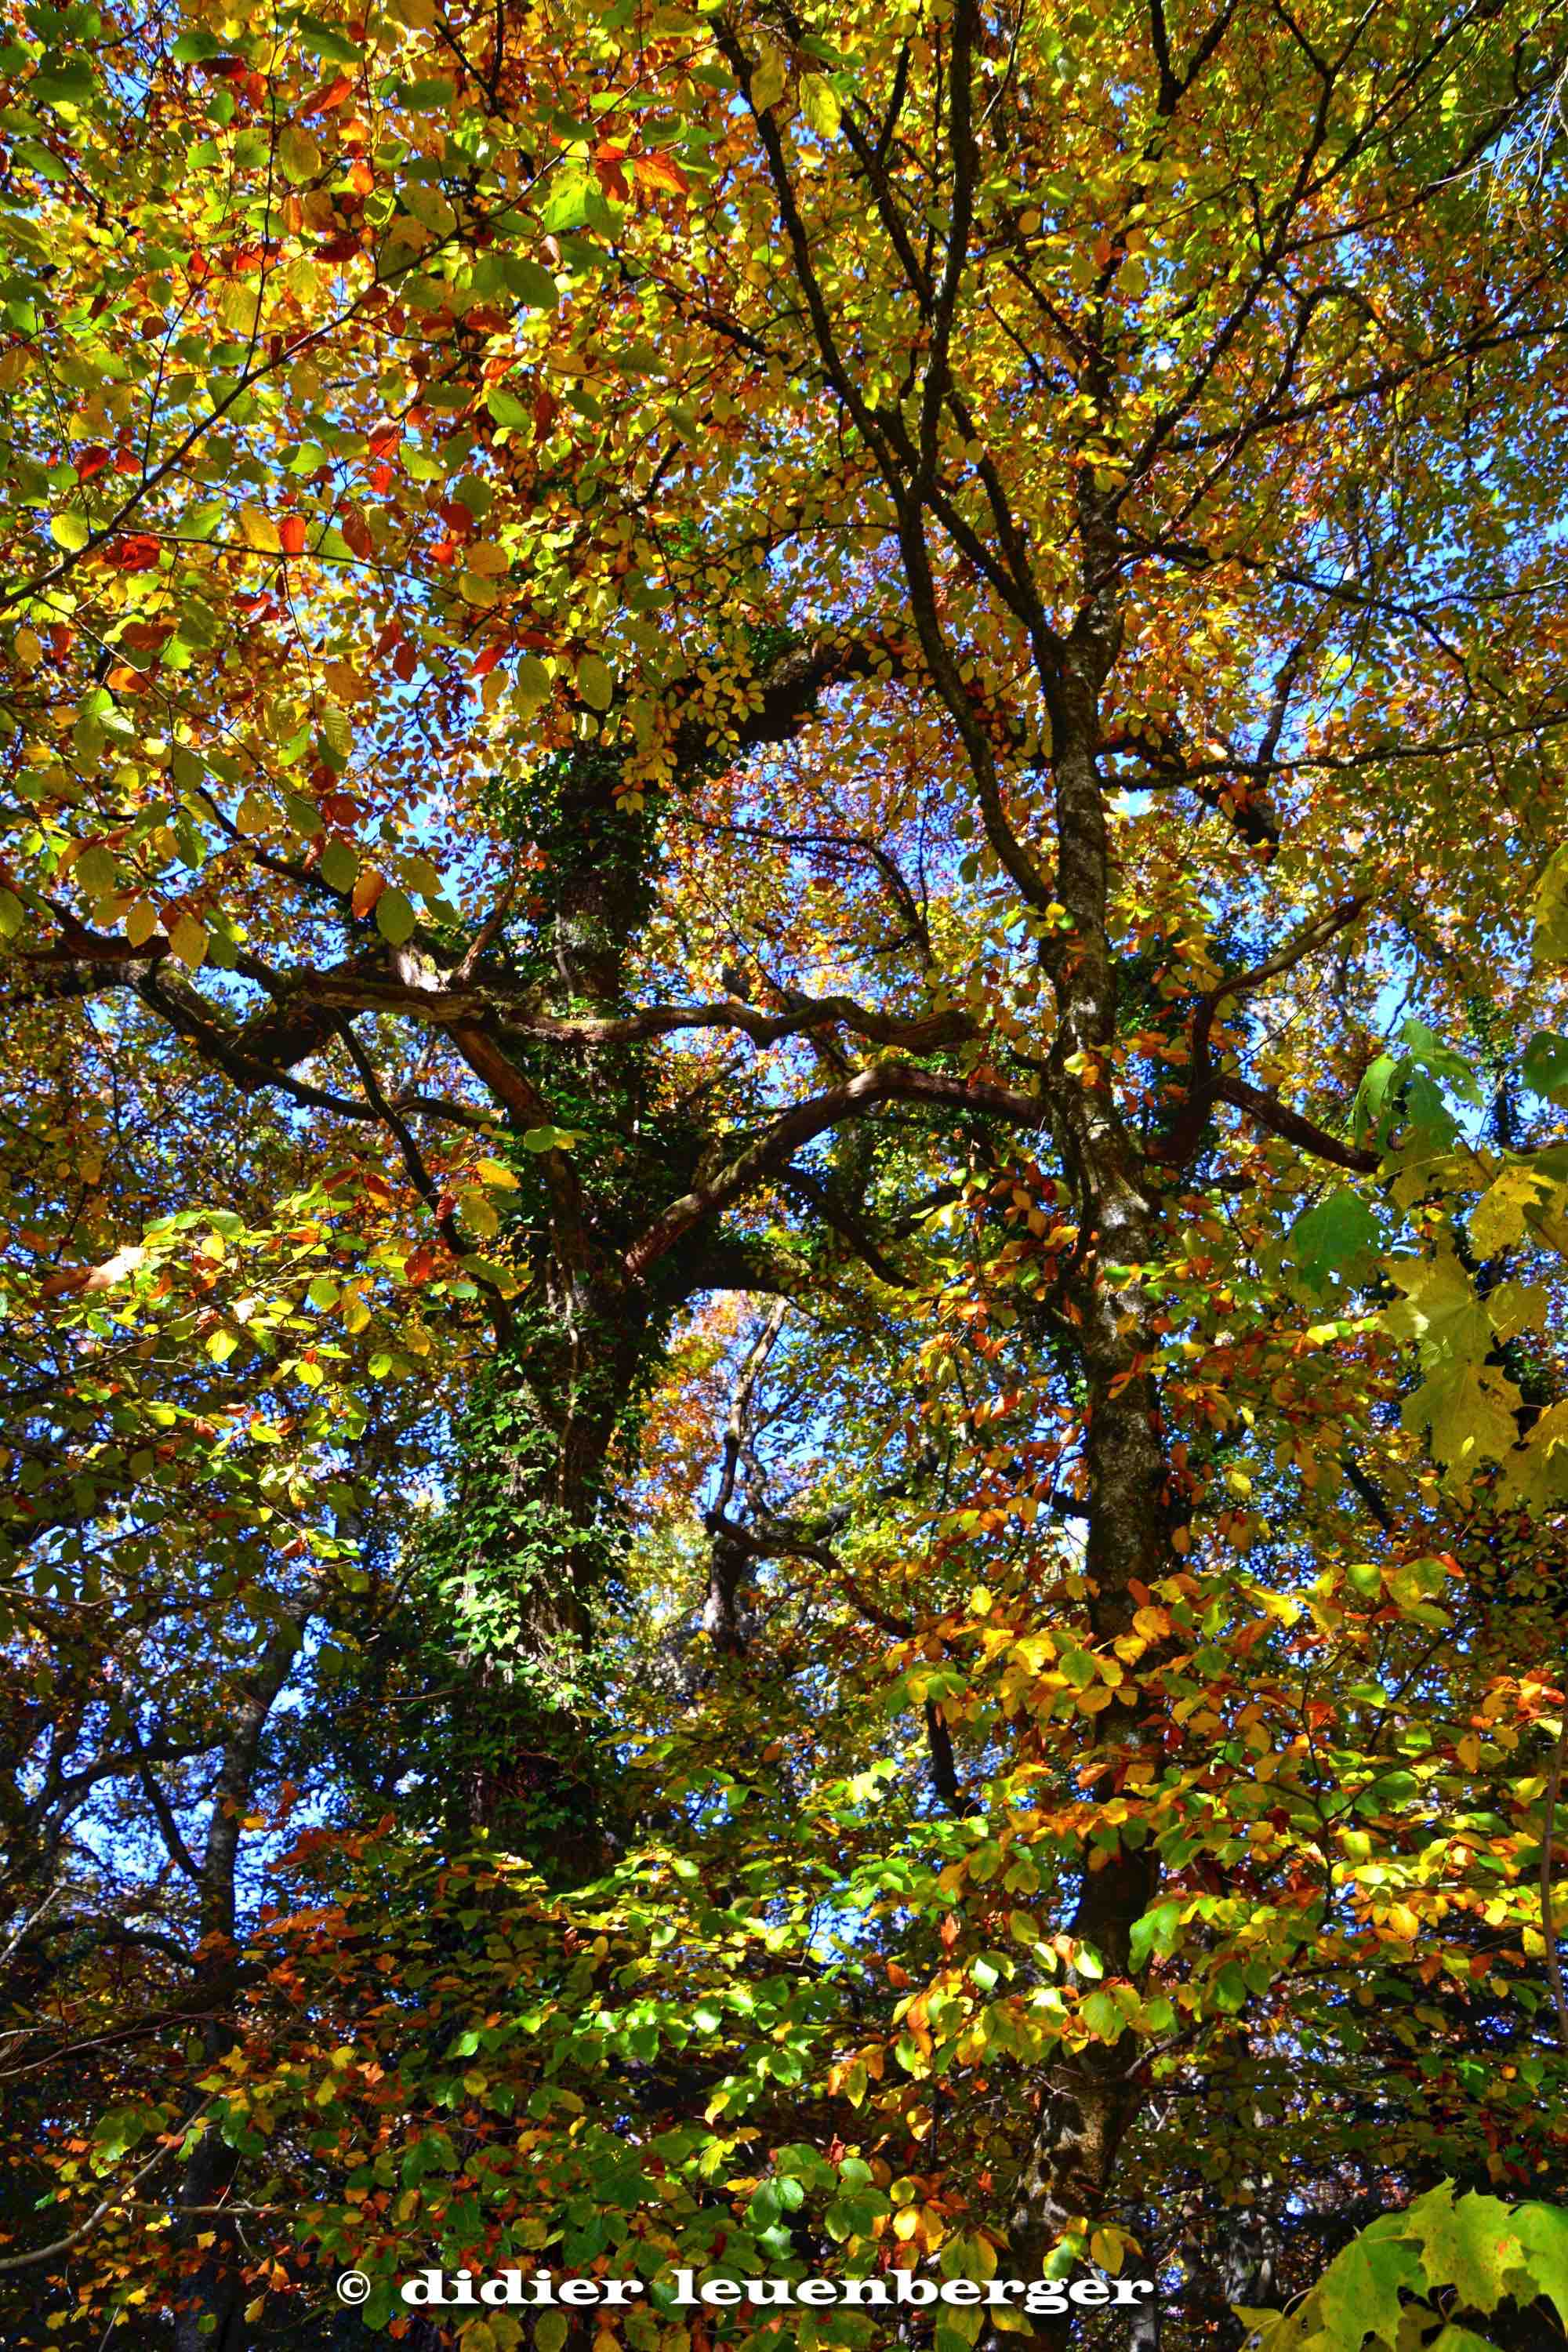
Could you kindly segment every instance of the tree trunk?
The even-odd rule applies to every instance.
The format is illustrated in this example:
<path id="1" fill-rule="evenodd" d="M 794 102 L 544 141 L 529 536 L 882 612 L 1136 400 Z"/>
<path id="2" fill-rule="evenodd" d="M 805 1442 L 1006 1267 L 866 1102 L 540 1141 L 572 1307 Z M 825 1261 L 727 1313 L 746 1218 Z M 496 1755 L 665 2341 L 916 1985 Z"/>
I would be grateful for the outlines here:
<path id="1" fill-rule="evenodd" d="M 1059 1020 L 1049 1081 L 1058 1142 L 1079 1223 L 1078 1272 L 1069 1290 L 1086 1392 L 1087 1606 L 1094 1643 L 1103 1646 L 1128 1631 L 1139 1603 L 1132 1585 L 1151 1588 L 1169 1571 L 1172 1516 L 1159 1397 L 1146 1367 L 1155 1351 L 1138 1283 L 1119 1274 L 1159 1255 L 1163 1220 L 1158 1187 L 1116 1110 L 1104 1062 L 1116 1033 L 1115 977 L 1106 925 L 1108 862 L 1103 799 L 1095 762 L 1099 698 L 1119 641 L 1114 617 L 1096 602 L 1078 632 L 1053 698 L 1059 896 L 1074 924 L 1050 965 Z M 1118 2152 L 1142 2096 L 1125 2038 L 1090 2048 L 1046 2070 L 1037 2122 L 1016 2184 L 1008 2230 L 1014 2257 L 1026 2275 L 1036 2277 L 1057 2239 L 1094 2221 L 1108 2196 Z M 1069 1932 L 1096 1948 L 1108 1976 L 1130 1972 L 1131 1927 L 1152 1901 L 1159 1881 L 1158 1854 L 1124 1840 L 1098 1870 L 1085 1871 Z M 1131 1736 L 1152 1745 L 1159 1739 L 1158 1717 L 1143 1710 Z M 1067 2323 L 1037 2318 L 1040 2341 L 1065 2340 Z"/>

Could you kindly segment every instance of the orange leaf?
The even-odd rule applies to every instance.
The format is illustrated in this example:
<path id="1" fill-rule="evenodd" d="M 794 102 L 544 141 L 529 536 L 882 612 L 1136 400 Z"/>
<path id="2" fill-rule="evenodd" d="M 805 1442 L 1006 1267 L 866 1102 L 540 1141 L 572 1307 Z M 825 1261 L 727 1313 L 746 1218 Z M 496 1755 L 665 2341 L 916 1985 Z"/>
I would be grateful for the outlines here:
<path id="1" fill-rule="evenodd" d="M 351 93 L 353 85 L 348 76 L 340 72 L 332 80 L 326 84 L 300 110 L 297 120 L 303 121 L 317 113 L 339 107 Z"/>
<path id="2" fill-rule="evenodd" d="M 625 202 L 629 198 L 629 190 L 625 172 L 625 151 L 612 142 L 604 142 L 594 152 L 593 160 L 595 171 L 606 195 L 616 201 Z"/>
<path id="3" fill-rule="evenodd" d="M 683 195 L 689 193 L 689 184 L 679 167 L 666 154 L 648 153 L 637 156 L 635 166 L 638 184 Z"/>
<path id="4" fill-rule="evenodd" d="M 368 867 L 362 870 L 353 886 L 350 901 L 354 916 L 362 918 L 373 909 L 377 900 L 388 887 L 386 877 L 375 868 Z"/>

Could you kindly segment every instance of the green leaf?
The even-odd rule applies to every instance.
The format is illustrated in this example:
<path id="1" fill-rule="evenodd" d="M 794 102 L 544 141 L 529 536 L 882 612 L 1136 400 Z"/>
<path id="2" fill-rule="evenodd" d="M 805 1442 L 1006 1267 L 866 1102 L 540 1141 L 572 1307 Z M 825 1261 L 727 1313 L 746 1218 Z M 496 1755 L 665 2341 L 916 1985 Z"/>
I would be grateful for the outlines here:
<path id="1" fill-rule="evenodd" d="M 1352 1114 L 1352 1133 L 1357 1143 L 1364 1142 L 1368 1136 L 1380 1131 L 1385 1105 L 1392 1083 L 1395 1079 L 1399 1066 L 1393 1056 L 1383 1053 L 1367 1068 L 1355 1096 Z"/>
<path id="2" fill-rule="evenodd" d="M 487 409 L 496 425 L 510 427 L 521 427 L 531 422 L 531 410 L 529 404 L 499 386 L 489 391 L 486 397 Z"/>
<path id="3" fill-rule="evenodd" d="M 318 17 L 307 12 L 297 11 L 290 19 L 301 37 L 302 45 L 318 56 L 341 64 L 358 64 L 363 58 L 363 50 L 339 28 L 326 24 Z"/>
<path id="4" fill-rule="evenodd" d="M 1405 2211 L 1401 2238 L 1418 2242 L 1429 2288 L 1454 2288 L 1462 2305 L 1489 2314 L 1509 2291 L 1504 2273 L 1524 2264 L 1524 2247 L 1513 2228 L 1510 2209 L 1497 2198 L 1472 2192 L 1455 2200 L 1451 2183 L 1445 2183 L 1414 2202 Z"/>
<path id="5" fill-rule="evenodd" d="M 1415 2248 L 1405 2240 L 1363 2234 L 1339 2255 L 1320 2282 L 1312 2300 L 1317 2305 L 1327 2339 L 1335 2345 L 1360 2346 L 1367 2335 L 1394 2346 L 1402 2320 L 1401 2290 L 1418 2291 L 1421 2282 L 1420 2262 Z"/>
<path id="6" fill-rule="evenodd" d="M 401 889 L 391 887 L 383 892 L 376 900 L 374 909 L 376 925 L 385 939 L 394 946 L 403 945 L 413 934 L 416 926 L 416 914 L 411 900 Z"/>
<path id="7" fill-rule="evenodd" d="M 506 255 L 500 257 L 499 266 L 501 277 L 509 290 L 529 308 L 553 312 L 558 307 L 558 294 L 554 278 L 548 269 L 530 257 L 519 255 Z"/>
<path id="8" fill-rule="evenodd" d="M 546 2310 L 534 2322 L 534 2341 L 539 2352 L 563 2352 L 568 2335 L 568 2322 L 563 2313 L 556 2310 Z"/>
<path id="9" fill-rule="evenodd" d="M 1143 1966 L 1153 1951 L 1167 1955 L 1173 1947 L 1182 1907 L 1179 1900 L 1171 1899 L 1146 1913 L 1132 1924 L 1130 1938 L 1131 1966 L 1136 1969 Z"/>
<path id="10" fill-rule="evenodd" d="M 48 58 L 28 85 L 27 95 L 32 103 L 82 105 L 90 103 L 97 87 L 89 60 L 81 55 L 67 58 Z"/>
<path id="11" fill-rule="evenodd" d="M 549 234 L 557 234 L 584 226 L 598 194 L 597 184 L 584 169 L 576 166 L 562 173 L 540 215 L 542 228 Z"/>
<path id="12" fill-rule="evenodd" d="M 1247 1997 L 1247 1986 L 1242 1969 L 1236 1961 L 1227 1961 L 1217 1971 L 1212 1980 L 1207 2005 L 1221 2013 L 1238 2014 L 1245 2008 Z"/>
<path id="13" fill-rule="evenodd" d="M 1516 2284 L 1510 2290 L 1520 2302 L 1542 2294 L 1552 2300 L 1564 2326 L 1568 2330 L 1568 2210 L 1537 2202 L 1529 2202 L 1516 2208 L 1511 2223 L 1524 2251 L 1523 2270 L 1528 2285 L 1522 2294 Z"/>
<path id="14" fill-rule="evenodd" d="M 1321 1296 L 1330 1288 L 1334 1277 L 1351 1283 L 1365 1276 L 1381 1238 L 1376 1220 L 1359 1193 L 1342 1186 L 1296 1220 L 1289 1237 L 1288 1252 L 1305 1286 Z"/>
<path id="15" fill-rule="evenodd" d="M 593 709 L 602 712 L 608 709 L 614 695 L 614 676 L 607 665 L 598 656 L 590 655 L 584 657 L 577 666 L 577 686 L 583 699 Z"/>
<path id="16" fill-rule="evenodd" d="M 334 839 L 327 844 L 321 854 L 318 869 L 322 877 L 334 889 L 347 893 L 352 888 L 359 870 L 360 859 L 357 850 L 348 842 Z"/>
<path id="17" fill-rule="evenodd" d="M 1526 1085 L 1542 1098 L 1560 1104 L 1568 1104 L 1568 1038 L 1557 1032 L 1537 1032 L 1524 1052 L 1522 1072 Z"/>
<path id="18" fill-rule="evenodd" d="M 1088 1996 L 1080 2002 L 1079 2013 L 1082 2021 L 1100 2041 L 1109 2042 L 1118 2039 L 1127 2021 L 1109 1991 L 1099 1990 Z"/>
<path id="19" fill-rule="evenodd" d="M 78 551 L 86 546 L 90 535 L 89 526 L 84 517 L 73 512 L 63 512 L 52 517 L 50 527 L 51 535 L 58 545 L 69 553 Z"/>

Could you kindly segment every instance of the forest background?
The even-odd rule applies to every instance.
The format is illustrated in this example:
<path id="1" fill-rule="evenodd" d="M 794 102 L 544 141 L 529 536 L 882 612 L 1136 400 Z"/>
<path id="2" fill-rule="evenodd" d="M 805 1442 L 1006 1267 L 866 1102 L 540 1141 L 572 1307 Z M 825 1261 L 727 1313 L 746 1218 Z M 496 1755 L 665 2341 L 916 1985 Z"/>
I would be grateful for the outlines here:
<path id="1" fill-rule="evenodd" d="M 1562 1315 L 1568 1201 L 1563 14 L 1518 0 L 1133 0 L 661 6 L 11 0 L 5 12 L 0 932 L 5 1430 L 0 2343 L 13 2347 L 611 2348 L 1128 2341 L 1124 2318 L 734 2311 L 410 2316 L 395 2283 L 416 2269 L 1150 2276 L 1137 2345 L 1530 2351 L 1568 2317 L 1568 2016 L 1559 1964 L 1568 1430 Z"/>

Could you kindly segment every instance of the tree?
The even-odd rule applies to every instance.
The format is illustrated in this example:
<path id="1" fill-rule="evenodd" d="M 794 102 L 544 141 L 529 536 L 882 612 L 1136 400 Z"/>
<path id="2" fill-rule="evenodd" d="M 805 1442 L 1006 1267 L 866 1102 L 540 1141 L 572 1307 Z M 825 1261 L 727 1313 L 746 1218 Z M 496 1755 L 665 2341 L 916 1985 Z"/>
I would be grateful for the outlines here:
<path id="1" fill-rule="evenodd" d="M 988 16 L 984 11 L 457 10 L 405 0 L 386 15 L 19 18 L 7 53 L 12 151 L 5 985 L 14 1027 L 16 1633 L 21 2055 L 68 2214 L 157 2137 L 165 2172 L 50 2262 L 90 2308 L 173 2309 L 182 2345 L 297 2324 L 290 2230 L 390 2279 L 430 2248 L 704 2258 L 731 2224 L 766 2264 L 924 2252 L 957 2266 L 1183 2263 L 1219 2326 L 1256 2270 L 1455 2175 L 1554 2190 L 1562 2150 L 1538 1894 L 1561 1686 L 1563 1089 L 1557 420 L 1563 324 L 1558 20 L 1528 5 Z M 66 2097 L 62 2067 L 85 2044 L 121 2053 Z M 57 1970 L 58 2056 L 25 2013 Z"/>

